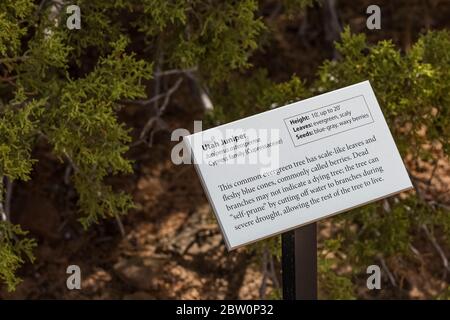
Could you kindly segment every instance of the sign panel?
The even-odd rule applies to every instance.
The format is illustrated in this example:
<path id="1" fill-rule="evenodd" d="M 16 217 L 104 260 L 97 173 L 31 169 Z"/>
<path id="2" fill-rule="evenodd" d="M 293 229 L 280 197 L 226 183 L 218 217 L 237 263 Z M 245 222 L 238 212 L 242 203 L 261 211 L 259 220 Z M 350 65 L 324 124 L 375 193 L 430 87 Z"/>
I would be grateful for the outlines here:
<path id="1" fill-rule="evenodd" d="M 318 220 L 389 196 L 412 188 L 411 182 L 370 84 L 366 81 L 357 84 L 197 133 L 184 138 L 205 191 L 216 215 L 229 250 Z"/>

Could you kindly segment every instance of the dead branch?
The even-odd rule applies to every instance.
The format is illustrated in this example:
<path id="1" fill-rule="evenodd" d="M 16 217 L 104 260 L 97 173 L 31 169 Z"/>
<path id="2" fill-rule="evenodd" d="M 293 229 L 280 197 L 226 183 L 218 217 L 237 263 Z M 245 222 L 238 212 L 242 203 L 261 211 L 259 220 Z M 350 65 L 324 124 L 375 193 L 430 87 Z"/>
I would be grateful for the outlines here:
<path id="1" fill-rule="evenodd" d="M 147 122 L 141 132 L 139 140 L 144 141 L 145 138 L 154 125 L 156 125 L 160 127 L 164 127 L 161 122 L 163 120 L 159 120 L 165 111 L 170 101 L 170 99 L 173 94 L 180 86 L 183 80 L 182 78 L 179 78 L 175 84 L 165 93 L 164 101 L 162 105 L 158 110 L 156 115 L 151 117 Z"/>
<path id="2" fill-rule="evenodd" d="M 163 71 L 158 71 L 154 73 L 154 76 L 157 77 L 167 76 L 185 73 L 189 73 L 197 71 L 199 69 L 196 67 L 191 67 L 193 68 L 181 69 L 174 69 Z"/>
<path id="3" fill-rule="evenodd" d="M 183 226 L 178 230 L 176 235 L 167 238 L 162 240 L 160 249 L 164 252 L 170 252 L 178 256 L 183 256 L 188 253 L 189 249 L 196 243 L 200 243 L 201 234 L 205 234 L 206 237 L 213 236 L 219 232 L 217 228 L 214 224 L 205 223 L 204 218 L 204 214 L 200 211 L 196 211 L 191 215 Z"/>
<path id="4" fill-rule="evenodd" d="M 269 259 L 270 274 L 272 281 L 276 289 L 280 289 L 281 288 L 280 284 L 278 280 L 277 274 L 275 270 L 274 256 L 271 253 Z"/>
<path id="5" fill-rule="evenodd" d="M 450 211 L 450 206 L 436 201 L 430 201 L 430 205 L 442 208 L 446 210 Z"/>
<path id="6" fill-rule="evenodd" d="M 442 261 L 445 270 L 444 273 L 444 278 L 449 270 L 450 271 L 448 260 L 443 250 L 435 238 L 431 233 L 426 225 L 422 223 L 421 228 L 424 230 L 425 234 L 439 255 Z M 419 198 L 423 201 L 428 205 L 433 208 L 437 206 L 441 207 L 449 211 L 450 207 L 449 206 L 432 201 L 427 201 L 424 195 L 420 189 L 417 185 L 417 180 L 412 174 L 408 172 L 411 178 L 412 183 L 415 190 Z M 433 168 L 433 171 L 429 179 L 426 183 L 431 183 L 435 173 L 435 168 Z M 435 167 L 438 165 L 436 163 Z"/>
<path id="7" fill-rule="evenodd" d="M 0 203 L 0 215 L 1 221 L 7 221 L 7 217 L 3 207 L 3 203 L 1 201 Z"/>
<path id="8" fill-rule="evenodd" d="M 129 100 L 123 99 L 125 100 L 118 100 L 117 102 L 124 105 L 133 105 L 138 106 L 147 107 L 157 101 L 165 97 L 166 95 L 166 93 L 161 93 L 149 99 L 143 99 Z"/>
<path id="9" fill-rule="evenodd" d="M 1 201 L 3 197 L 2 196 L 4 195 L 0 194 L 0 215 L 1 221 L 7 221 L 7 217 L 6 213 L 4 209 L 3 201 Z M 2 183 L 3 185 L 4 177 L 0 177 L 0 183 Z"/>
<path id="10" fill-rule="evenodd" d="M 421 258 L 421 255 L 417 248 L 416 249 L 413 245 L 409 244 L 410 251 L 411 250 L 417 257 Z"/>
<path id="11" fill-rule="evenodd" d="M 117 225 L 118 225 L 119 230 L 122 237 L 123 238 L 124 238 L 126 234 L 125 235 L 125 230 L 122 222 L 119 216 L 116 215 L 115 217 Z"/>
<path id="12" fill-rule="evenodd" d="M 179 78 L 175 84 L 167 91 L 163 104 L 159 110 L 159 111 L 158 115 L 161 116 L 165 111 L 169 103 L 171 95 L 178 89 L 181 84 L 183 80 L 182 78 Z"/>
<path id="13" fill-rule="evenodd" d="M 387 265 L 384 259 L 385 258 L 380 257 L 379 259 L 383 269 L 386 273 L 390 282 L 391 282 L 392 286 L 397 287 L 397 286 L 396 282 L 395 277 L 390 270 Z"/>
<path id="14" fill-rule="evenodd" d="M 430 241 L 433 246 L 438 253 L 442 261 L 443 265 L 445 269 L 444 274 L 444 278 L 449 270 L 450 272 L 449 262 L 448 264 L 448 259 L 445 254 L 444 251 L 439 244 L 436 239 L 429 230 L 428 227 L 424 224 L 422 224 L 421 227 L 424 231 L 427 237 Z"/>
<path id="15" fill-rule="evenodd" d="M 203 110 L 208 111 L 213 110 L 214 106 L 211 100 L 206 88 L 201 84 L 197 76 L 192 72 L 187 72 L 186 75 L 191 81 L 195 87 L 198 94 L 201 102 L 203 106 Z"/>

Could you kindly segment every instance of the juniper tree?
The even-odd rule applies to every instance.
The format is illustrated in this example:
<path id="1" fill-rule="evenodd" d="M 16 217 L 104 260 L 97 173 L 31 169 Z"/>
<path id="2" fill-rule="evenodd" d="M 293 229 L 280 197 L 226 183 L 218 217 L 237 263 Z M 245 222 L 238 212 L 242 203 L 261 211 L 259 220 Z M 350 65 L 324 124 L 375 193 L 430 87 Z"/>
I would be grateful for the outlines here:
<path id="1" fill-rule="evenodd" d="M 73 1 L 81 8 L 82 24 L 81 30 L 70 30 L 65 27 L 67 1 L 1 0 L 0 12 L 0 278 L 11 290 L 18 284 L 17 269 L 28 260 L 33 260 L 32 250 L 36 243 L 17 225 L 11 224 L 10 195 L 13 181 L 27 181 L 36 162 L 31 153 L 42 142 L 49 145 L 54 155 L 72 168 L 71 180 L 78 193 L 79 218 L 84 228 L 106 217 L 116 217 L 127 212 L 133 205 L 129 195 L 115 191 L 105 181 L 106 176 L 132 172 L 131 161 L 124 156 L 131 144 L 130 129 L 120 122 L 117 113 L 129 104 L 158 108 L 158 116 L 165 104 L 153 103 L 167 96 L 160 85 L 162 74 L 175 75 L 173 89 L 180 82 L 177 76 L 186 75 L 202 90 L 206 88 L 215 108 L 207 114 L 210 125 L 223 123 L 363 80 L 370 79 L 402 155 L 429 160 L 437 159 L 435 154 L 423 144 L 429 142 L 440 144 L 447 157 L 450 151 L 449 141 L 450 37 L 447 31 L 424 34 L 408 53 L 402 53 L 388 40 L 370 46 L 363 35 L 352 35 L 348 29 L 342 35 L 342 41 L 335 46 L 342 58 L 323 63 L 314 82 L 308 83 L 293 75 L 290 81 L 275 83 L 265 70 L 251 66 L 250 56 L 266 40 L 263 36 L 270 32 L 258 14 L 258 8 L 264 1 L 249 0 L 235 1 L 207 0 L 85 0 Z M 418 228 L 425 228 L 431 235 L 438 227 L 449 242 L 450 222 L 447 208 L 437 201 L 433 202 L 412 193 L 358 209 L 332 219 L 340 231 L 323 244 L 319 264 L 321 291 L 329 297 L 344 298 L 353 297 L 351 279 L 333 273 L 330 265 L 342 263 L 341 256 L 346 255 L 358 274 L 370 262 L 399 254 L 406 255 Z M 313 0 L 286 0 L 279 3 L 291 13 L 312 5 Z M 257 250 L 268 246 L 276 257 L 280 255 L 279 237 L 260 244 Z"/>
<path id="2" fill-rule="evenodd" d="M 64 20 L 68 18 L 65 7 L 72 3 L 65 1 L 2 0 L 0 8 L 0 153 L 0 277 L 12 290 L 18 282 L 15 272 L 27 260 L 33 260 L 32 249 L 36 243 L 26 237 L 20 226 L 11 224 L 10 213 L 4 210 L 9 201 L 5 196 L 9 191 L 6 185 L 18 180 L 27 181 L 36 161 L 31 155 L 38 142 L 47 142 L 55 156 L 72 167 L 71 181 L 78 193 L 79 219 L 83 226 L 87 227 L 103 218 L 125 214 L 133 205 L 129 195 L 114 191 L 105 181 L 105 176 L 132 172 L 131 162 L 124 156 L 130 145 L 130 129 L 118 120 L 117 112 L 131 102 L 140 99 L 145 102 L 154 96 L 145 88 L 155 71 L 196 69 L 205 82 L 216 83 L 227 78 L 231 71 L 247 67 L 250 54 L 257 46 L 257 40 L 264 27 L 263 22 L 255 14 L 259 4 L 253 0 L 236 1 L 176 0 L 132 0 L 128 1 L 86 0 L 75 1 L 82 11 L 82 29 L 68 30 Z"/>

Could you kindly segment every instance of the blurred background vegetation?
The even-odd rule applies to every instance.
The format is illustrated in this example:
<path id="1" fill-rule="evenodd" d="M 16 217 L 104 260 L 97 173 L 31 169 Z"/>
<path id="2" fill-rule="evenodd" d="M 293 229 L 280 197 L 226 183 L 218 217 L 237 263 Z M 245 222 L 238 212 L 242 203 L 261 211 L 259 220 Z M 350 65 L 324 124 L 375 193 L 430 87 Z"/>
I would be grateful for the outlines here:
<path id="1" fill-rule="evenodd" d="M 319 251 L 320 297 L 334 299 L 375 298 L 449 299 L 450 209 L 450 24 L 450 2 L 446 0 L 377 1 L 381 9 L 381 30 L 366 29 L 367 9 L 372 0 L 253 0 L 231 1 L 207 0 L 38 0 L 0 0 L 0 298 L 122 298 L 126 299 L 171 298 L 211 299 L 220 298 L 280 298 L 280 255 L 279 236 L 228 254 L 193 168 L 187 165 L 175 166 L 170 159 L 172 149 L 171 132 L 178 127 L 193 130 L 193 121 L 204 119 L 204 127 L 217 125 L 365 80 L 370 80 L 416 189 L 319 222 Z M 83 271 L 83 291 L 68 291 L 65 286 L 67 265 L 79 264 Z M 365 284 L 367 266 L 373 264 L 382 266 L 382 290 L 368 291 Z M 66 6 L 76 3 L 81 9 L 81 30 L 68 30 Z"/>

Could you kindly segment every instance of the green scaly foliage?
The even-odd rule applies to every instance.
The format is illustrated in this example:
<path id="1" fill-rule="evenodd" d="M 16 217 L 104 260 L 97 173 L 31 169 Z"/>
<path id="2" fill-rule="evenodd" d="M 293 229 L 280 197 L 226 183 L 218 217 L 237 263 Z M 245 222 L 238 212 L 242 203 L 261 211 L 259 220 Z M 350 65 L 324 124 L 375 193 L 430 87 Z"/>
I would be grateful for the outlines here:
<path id="1" fill-rule="evenodd" d="M 72 182 L 78 193 L 80 221 L 85 228 L 102 219 L 125 214 L 133 205 L 129 195 L 114 191 L 105 181 L 106 176 L 132 172 L 131 162 L 125 157 L 131 140 L 128 128 L 118 120 L 117 111 L 124 107 L 120 101 L 147 97 L 146 86 L 156 68 L 163 70 L 172 69 L 197 68 L 204 81 L 215 83 L 223 81 L 235 70 L 246 68 L 251 52 L 257 48 L 259 36 L 265 29 L 262 20 L 254 15 L 259 6 L 256 0 L 231 1 L 189 0 L 162 1 L 146 0 L 80 0 L 75 3 L 81 7 L 82 30 L 68 30 L 65 24 L 67 17 L 65 6 L 56 14 L 51 1 L 43 2 L 40 7 L 34 0 L 3 0 L 0 9 L 0 182 L 0 202 L 4 195 L 3 177 L 13 180 L 28 181 L 36 161 L 31 155 L 38 142 L 43 140 L 51 146 L 54 155 L 64 162 L 70 163 L 73 168 Z M 8 222 L 0 222 L 0 277 L 12 291 L 19 281 L 15 274 L 26 258 L 33 259 L 31 250 L 35 243 L 26 237 L 20 228 Z"/>
<path id="2" fill-rule="evenodd" d="M 16 286 L 20 281 L 15 274 L 21 265 L 25 263 L 25 259 L 31 262 L 35 261 L 32 251 L 36 244 L 36 240 L 24 237 L 28 233 L 22 230 L 19 225 L 14 225 L 10 223 L 1 221 L 0 224 L 0 279 L 6 283 L 10 291 L 14 290 Z"/>

